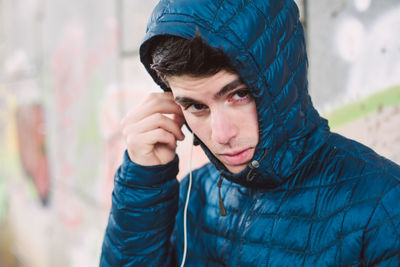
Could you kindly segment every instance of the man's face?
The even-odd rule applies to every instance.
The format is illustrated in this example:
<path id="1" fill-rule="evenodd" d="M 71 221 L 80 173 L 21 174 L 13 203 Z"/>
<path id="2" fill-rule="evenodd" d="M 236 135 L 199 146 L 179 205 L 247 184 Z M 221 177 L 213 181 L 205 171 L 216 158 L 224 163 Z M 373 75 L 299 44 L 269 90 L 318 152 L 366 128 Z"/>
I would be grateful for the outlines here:
<path id="1" fill-rule="evenodd" d="M 244 170 L 253 157 L 255 149 L 259 139 L 257 114 L 255 102 L 250 93 L 246 84 L 242 82 L 238 75 L 222 70 L 216 74 L 208 77 L 176 76 L 169 77 L 168 81 L 176 102 L 181 106 L 185 119 L 189 126 L 199 139 L 206 145 L 216 158 L 220 160 L 231 173 L 238 173 Z"/>

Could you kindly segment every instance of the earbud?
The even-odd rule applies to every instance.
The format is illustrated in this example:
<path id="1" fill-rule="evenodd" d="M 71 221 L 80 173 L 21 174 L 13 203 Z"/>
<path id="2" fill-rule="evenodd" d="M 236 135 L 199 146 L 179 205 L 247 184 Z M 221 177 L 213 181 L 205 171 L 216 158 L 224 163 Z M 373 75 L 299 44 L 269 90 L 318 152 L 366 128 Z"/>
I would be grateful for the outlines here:
<path id="1" fill-rule="evenodd" d="M 193 145 L 196 146 L 200 145 L 200 141 L 194 134 L 193 136 Z"/>
<path id="2" fill-rule="evenodd" d="M 200 140 L 196 137 L 198 136 L 195 136 L 193 132 L 190 128 L 186 122 L 185 123 L 185 124 L 188 129 L 191 133 L 193 137 L 193 142 L 191 143 L 195 146 L 201 145 L 200 144 Z"/>

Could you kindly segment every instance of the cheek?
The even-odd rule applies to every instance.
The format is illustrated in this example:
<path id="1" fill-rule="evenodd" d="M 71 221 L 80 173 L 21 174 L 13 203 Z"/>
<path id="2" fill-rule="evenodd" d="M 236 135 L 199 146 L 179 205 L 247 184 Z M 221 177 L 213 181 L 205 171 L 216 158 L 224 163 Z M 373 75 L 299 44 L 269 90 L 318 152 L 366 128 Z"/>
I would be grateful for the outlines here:
<path id="1" fill-rule="evenodd" d="M 248 110 L 238 113 L 240 117 L 238 120 L 242 121 L 242 128 L 243 130 L 244 128 L 248 135 L 252 136 L 257 137 L 257 142 L 259 137 L 258 118 L 257 112 L 255 104 L 254 104 L 250 106 L 249 105 Z"/>

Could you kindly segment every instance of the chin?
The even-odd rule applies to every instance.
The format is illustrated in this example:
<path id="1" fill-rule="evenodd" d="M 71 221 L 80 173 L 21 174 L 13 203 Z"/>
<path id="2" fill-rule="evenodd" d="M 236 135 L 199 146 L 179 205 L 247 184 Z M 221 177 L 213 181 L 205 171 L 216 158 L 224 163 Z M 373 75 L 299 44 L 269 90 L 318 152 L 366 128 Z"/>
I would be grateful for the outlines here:
<path id="1" fill-rule="evenodd" d="M 234 174 L 240 173 L 242 171 L 247 167 L 247 164 L 243 165 L 237 166 L 231 166 L 227 167 L 226 165 L 226 167 L 228 170 L 229 171 Z"/>

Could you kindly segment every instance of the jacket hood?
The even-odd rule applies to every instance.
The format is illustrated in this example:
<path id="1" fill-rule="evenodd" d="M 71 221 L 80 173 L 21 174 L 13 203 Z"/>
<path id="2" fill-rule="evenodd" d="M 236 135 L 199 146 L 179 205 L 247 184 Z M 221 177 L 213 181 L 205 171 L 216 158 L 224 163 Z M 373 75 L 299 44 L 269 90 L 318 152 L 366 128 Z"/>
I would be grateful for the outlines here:
<path id="1" fill-rule="evenodd" d="M 215 158 L 205 145 L 201 144 L 212 163 L 221 171 L 221 175 L 234 182 L 250 187 L 274 188 L 288 179 L 324 144 L 329 132 L 327 121 L 321 118 L 313 106 L 308 92 L 307 71 L 308 65 L 303 28 L 299 20 L 299 11 L 293 0 L 205 0 L 201 1 L 179 0 L 166 0 L 160 2 L 153 11 L 146 32 L 145 38 L 140 48 L 141 61 L 154 80 L 165 90 L 171 90 L 161 82 L 154 71 L 150 68 L 152 43 L 159 35 L 174 35 L 190 39 L 194 37 L 197 30 L 208 44 L 225 52 L 240 76 L 247 83 L 256 103 L 259 126 L 259 141 L 251 164 L 239 174 L 232 174 Z"/>

